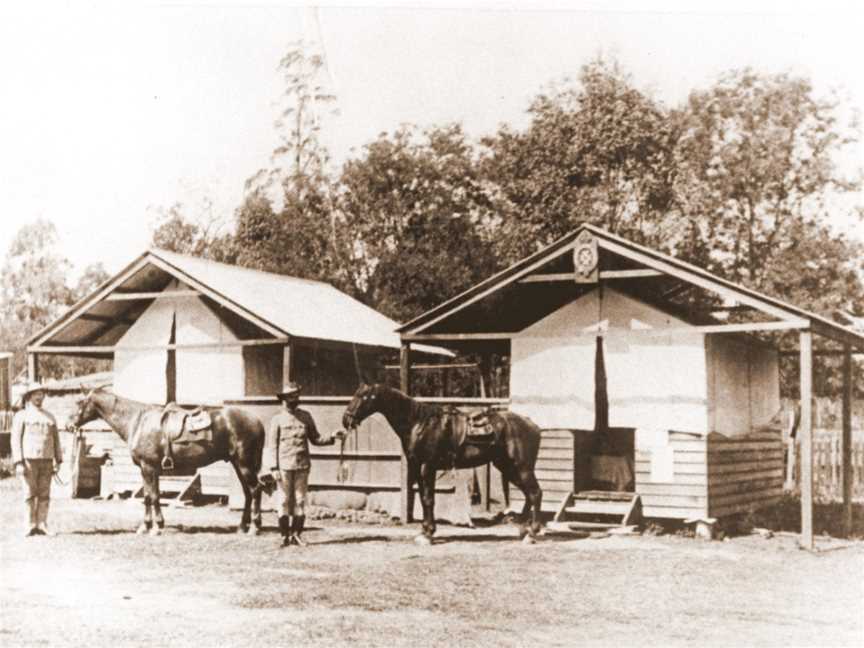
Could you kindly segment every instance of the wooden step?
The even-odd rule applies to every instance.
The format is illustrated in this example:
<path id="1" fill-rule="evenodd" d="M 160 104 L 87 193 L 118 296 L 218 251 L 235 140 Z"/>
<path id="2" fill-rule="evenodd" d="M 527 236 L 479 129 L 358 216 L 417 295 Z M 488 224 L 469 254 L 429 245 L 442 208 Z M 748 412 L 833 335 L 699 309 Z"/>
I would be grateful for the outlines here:
<path id="1" fill-rule="evenodd" d="M 631 492 L 607 491 L 591 490 L 593 491 L 580 491 L 574 494 L 574 499 L 579 500 L 613 501 L 614 502 L 631 502 L 635 494 Z"/>
<path id="2" fill-rule="evenodd" d="M 574 499 L 573 504 L 565 508 L 565 511 L 570 514 L 591 514 L 614 515 L 624 515 L 629 509 L 631 505 L 631 501 L 616 501 L 586 500 Z"/>
<path id="3" fill-rule="evenodd" d="M 570 522 L 550 522 L 546 524 L 547 528 L 556 531 L 579 530 L 606 530 L 616 528 L 622 525 L 615 523 L 589 522 L 572 521 Z"/>
<path id="4" fill-rule="evenodd" d="M 568 494 L 561 502 L 554 519 L 555 523 L 568 524 L 576 524 L 581 523 L 596 524 L 593 520 L 589 522 L 572 518 L 583 515 L 619 517 L 617 524 L 607 523 L 610 527 L 634 525 L 641 515 L 641 500 L 638 494 L 630 492 L 598 491 L 581 491 Z"/>

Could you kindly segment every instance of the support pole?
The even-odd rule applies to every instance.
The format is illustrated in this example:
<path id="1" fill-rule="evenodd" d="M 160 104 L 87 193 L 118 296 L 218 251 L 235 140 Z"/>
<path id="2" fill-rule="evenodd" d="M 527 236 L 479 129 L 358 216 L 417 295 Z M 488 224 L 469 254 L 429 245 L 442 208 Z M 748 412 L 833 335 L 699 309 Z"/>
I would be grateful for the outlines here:
<path id="1" fill-rule="evenodd" d="M 28 380 L 32 382 L 37 382 L 40 380 L 39 361 L 38 354 L 34 353 L 27 353 L 28 367 Z"/>
<path id="2" fill-rule="evenodd" d="M 800 332 L 800 386 L 801 412 L 800 429 L 801 473 L 800 477 L 801 485 L 801 533 L 800 544 L 802 548 L 809 550 L 814 549 L 813 524 L 813 478 L 812 463 L 813 457 L 812 446 L 812 334 L 809 330 Z"/>
<path id="3" fill-rule="evenodd" d="M 842 398 L 842 486 L 844 529 L 846 538 L 851 537 L 852 529 L 852 486 L 853 474 L 851 461 L 852 429 L 851 420 L 853 393 L 852 364 L 851 345 L 844 345 L 843 381 Z"/>
<path id="4" fill-rule="evenodd" d="M 413 522 L 414 497 L 413 488 L 409 473 L 407 459 L 403 453 L 400 463 L 400 516 L 404 524 Z M 410 370 L 411 344 L 403 341 L 400 351 L 400 390 L 407 395 L 411 395 L 411 374 Z"/>

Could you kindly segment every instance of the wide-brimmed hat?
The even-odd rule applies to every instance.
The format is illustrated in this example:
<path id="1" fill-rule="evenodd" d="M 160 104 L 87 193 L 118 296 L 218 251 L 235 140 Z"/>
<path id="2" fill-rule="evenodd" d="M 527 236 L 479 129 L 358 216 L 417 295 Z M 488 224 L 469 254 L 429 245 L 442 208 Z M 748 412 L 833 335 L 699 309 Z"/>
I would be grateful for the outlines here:
<path id="1" fill-rule="evenodd" d="M 26 384 L 24 391 L 21 394 L 22 400 L 26 400 L 28 396 L 35 392 L 47 392 L 46 386 L 40 382 L 36 381 L 31 381 Z"/>
<path id="2" fill-rule="evenodd" d="M 277 397 L 282 398 L 289 396 L 297 396 L 301 393 L 302 389 L 299 384 L 293 381 L 290 381 L 282 387 L 282 390 L 277 393 Z"/>

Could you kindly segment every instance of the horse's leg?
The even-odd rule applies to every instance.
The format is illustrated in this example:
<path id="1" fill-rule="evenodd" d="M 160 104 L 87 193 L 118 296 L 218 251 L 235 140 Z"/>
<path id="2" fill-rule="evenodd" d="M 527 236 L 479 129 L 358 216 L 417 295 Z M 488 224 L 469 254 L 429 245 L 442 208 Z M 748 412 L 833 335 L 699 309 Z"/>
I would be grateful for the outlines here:
<path id="1" fill-rule="evenodd" d="M 436 472 L 435 467 L 429 464 L 422 464 L 420 471 L 420 478 L 419 482 L 420 490 L 421 502 L 423 510 L 423 534 L 422 538 L 426 538 L 424 544 L 430 544 L 436 529 L 434 513 L 434 498 L 436 478 Z"/>
<path id="2" fill-rule="evenodd" d="M 145 463 L 140 466 L 142 478 L 142 483 L 144 510 L 144 519 L 135 532 L 140 535 L 146 533 L 152 529 L 152 494 L 151 484 L 153 476 L 153 471 Z"/>
<path id="3" fill-rule="evenodd" d="M 261 510 L 262 496 L 262 489 L 256 487 L 253 500 L 253 519 L 254 529 L 249 531 L 257 535 L 261 532 L 262 526 L 262 514 Z"/>
<path id="4" fill-rule="evenodd" d="M 142 467 L 142 475 L 144 478 L 145 502 L 146 511 L 145 516 L 145 524 L 151 535 L 161 535 L 161 532 L 164 527 L 164 519 L 161 510 L 159 483 L 159 472 L 158 468 L 145 464 Z M 154 511 L 156 524 L 153 527 L 151 515 L 151 506 Z"/>
<path id="5" fill-rule="evenodd" d="M 533 538 L 536 531 L 533 530 L 535 523 L 539 531 L 539 510 L 540 500 L 537 495 L 541 492 L 532 472 L 520 471 L 508 457 L 493 460 L 494 464 L 509 482 L 517 486 L 523 493 L 525 497 L 525 503 L 518 520 L 520 530 L 519 537 L 524 538 L 529 535 Z M 537 510 L 532 515 L 531 525 L 526 524 L 529 511 L 533 511 L 536 503 Z M 532 480 L 536 490 L 528 483 Z"/>
<path id="6" fill-rule="evenodd" d="M 252 491 L 250 487 L 250 478 L 248 470 L 240 466 L 239 462 L 236 458 L 232 458 L 231 463 L 234 468 L 244 493 L 244 505 L 240 524 L 237 530 L 238 533 L 244 533 L 248 531 L 251 518 L 251 512 L 250 512 L 252 497 Z M 257 483 L 257 477 L 254 481 Z"/>
<path id="7" fill-rule="evenodd" d="M 522 491 L 526 494 L 526 507 L 530 502 L 531 514 L 531 520 L 529 528 L 529 533 L 533 539 L 541 531 L 541 518 L 542 490 L 532 469 L 524 469 L 521 473 L 522 482 L 526 488 Z"/>

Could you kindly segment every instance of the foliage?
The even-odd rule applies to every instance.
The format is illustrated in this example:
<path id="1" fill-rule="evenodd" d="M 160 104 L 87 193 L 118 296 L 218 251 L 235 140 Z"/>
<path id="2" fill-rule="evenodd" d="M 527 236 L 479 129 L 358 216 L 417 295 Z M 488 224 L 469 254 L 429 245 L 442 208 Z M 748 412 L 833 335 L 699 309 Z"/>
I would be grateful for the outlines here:
<path id="1" fill-rule="evenodd" d="M 222 222 L 212 214 L 212 201 L 204 199 L 204 210 L 197 219 L 186 215 L 184 206 L 179 202 L 166 209 L 159 209 L 160 215 L 152 237 L 153 246 L 170 251 L 214 260 L 227 263 L 235 263 L 238 254 L 233 236 L 229 233 L 222 231 Z"/>
<path id="2" fill-rule="evenodd" d="M 323 78 L 326 68 L 326 62 L 323 56 L 301 40 L 292 43 L 278 65 L 284 86 L 280 101 L 279 114 L 274 124 L 278 137 L 278 143 L 272 154 L 270 168 L 260 170 L 247 181 L 247 188 L 253 193 L 266 190 L 274 185 L 279 185 L 286 194 L 292 194 L 301 200 L 305 198 L 308 190 L 317 188 L 326 181 L 329 153 L 320 138 L 324 116 L 335 112 L 332 106 L 336 99 L 335 95 L 327 92 Z"/>
<path id="3" fill-rule="evenodd" d="M 691 226 L 697 228 L 703 243 L 710 245 L 711 253 L 704 261 L 709 268 L 733 280 L 818 310 L 827 287 L 851 300 L 843 305 L 864 313 L 860 280 L 853 277 L 862 269 L 860 247 L 831 234 L 827 226 L 829 210 L 838 207 L 837 195 L 861 190 L 861 178 L 843 178 L 834 161 L 847 146 L 855 142 L 856 122 L 845 124 L 839 120 L 837 101 L 816 99 L 809 81 L 784 75 L 761 75 L 749 69 L 729 72 L 708 90 L 693 92 L 686 106 L 676 116 L 681 134 L 676 146 L 676 206 Z M 802 269 L 813 285 L 798 283 Z M 828 254 L 835 254 L 833 263 L 824 263 Z"/>
<path id="4" fill-rule="evenodd" d="M 419 132 L 415 127 L 403 127 L 391 135 L 383 134 L 364 148 L 363 156 L 346 162 L 339 183 L 339 209 L 345 225 L 353 234 L 351 277 L 364 300 L 398 321 L 405 321 L 449 298 L 490 274 L 496 268 L 491 242 L 483 236 L 481 225 L 491 218 L 491 204 L 477 171 L 472 148 L 459 126 L 448 126 Z"/>
<path id="5" fill-rule="evenodd" d="M 675 132 L 662 106 L 633 86 L 632 80 L 613 63 L 596 60 L 582 67 L 577 84 L 562 83 L 537 96 L 530 106 L 531 124 L 521 133 L 506 125 L 483 142 L 487 150 L 483 163 L 484 177 L 496 187 L 495 209 L 503 221 L 496 235 L 500 255 L 512 262 L 574 229 L 581 222 L 590 222 L 614 233 L 655 245 L 663 242 L 662 232 L 672 200 L 670 179 L 674 174 L 672 154 Z"/>
<path id="6" fill-rule="evenodd" d="M 71 265 L 58 251 L 59 240 L 56 228 L 50 221 L 39 219 L 18 231 L 7 253 L 0 281 L 0 348 L 14 352 L 13 366 L 15 374 L 25 367 L 25 344 L 28 339 L 57 318 L 71 305 L 107 279 L 107 274 L 101 264 L 88 266 L 76 287 L 69 286 L 67 280 Z M 60 377 L 86 372 L 96 366 L 92 361 L 76 360 L 48 355 L 40 359 L 41 374 L 45 377 Z"/>

